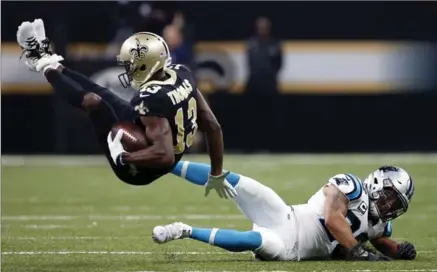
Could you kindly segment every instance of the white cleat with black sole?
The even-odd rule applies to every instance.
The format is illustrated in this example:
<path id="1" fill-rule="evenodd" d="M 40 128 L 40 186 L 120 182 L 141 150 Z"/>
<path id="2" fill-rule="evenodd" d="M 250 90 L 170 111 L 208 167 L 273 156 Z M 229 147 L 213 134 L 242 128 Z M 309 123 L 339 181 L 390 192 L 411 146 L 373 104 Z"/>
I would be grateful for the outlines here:
<path id="1" fill-rule="evenodd" d="M 28 21 L 24 22 L 18 27 L 17 34 L 17 41 L 23 50 L 23 54 L 26 59 L 25 63 L 31 71 L 41 72 L 45 68 L 49 66 L 51 67 L 57 65 L 64 57 L 51 53 L 48 40 L 45 35 L 44 23 L 41 19 L 37 19 L 32 23 Z"/>
<path id="2" fill-rule="evenodd" d="M 152 234 L 152 238 L 155 243 L 162 244 L 166 243 L 173 240 L 182 239 L 190 237 L 192 231 L 192 227 L 183 223 L 179 222 L 174 223 L 163 226 L 158 226 L 154 227 Z"/>

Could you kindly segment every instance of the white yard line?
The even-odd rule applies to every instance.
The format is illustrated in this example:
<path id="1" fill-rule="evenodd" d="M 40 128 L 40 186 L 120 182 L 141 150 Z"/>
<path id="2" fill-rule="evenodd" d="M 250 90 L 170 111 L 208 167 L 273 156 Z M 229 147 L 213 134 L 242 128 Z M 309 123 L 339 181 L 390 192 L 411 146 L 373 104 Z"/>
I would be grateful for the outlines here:
<path id="1" fill-rule="evenodd" d="M 99 221 L 133 221 L 156 220 L 248 220 L 244 215 L 240 214 L 193 214 L 153 215 L 149 214 L 129 215 L 79 215 L 64 215 L 2 215 L 1 218 L 2 222 L 10 222 L 43 221 L 61 221 L 65 222 L 82 220 Z M 431 215 L 417 214 L 412 214 L 406 219 L 402 217 L 398 220 L 411 220 L 413 219 L 419 221 L 428 220 Z"/>
<path id="2" fill-rule="evenodd" d="M 222 255 L 245 254 L 250 254 L 248 253 L 242 253 L 220 252 L 206 252 L 208 251 L 202 252 L 182 252 L 178 251 L 172 252 L 171 251 L 167 252 L 137 251 L 10 251 L 6 252 L 2 252 L 1 255 L 71 255 L 78 254 L 111 255 L 164 255 L 162 254 L 169 255 Z"/>
<path id="3" fill-rule="evenodd" d="M 61 225 L 49 224 L 43 225 L 29 224 L 27 225 L 20 225 L 20 227 L 24 227 L 27 229 L 42 229 L 49 230 L 54 229 L 71 228 L 82 228 L 76 225 Z M 88 227 L 87 225 L 86 227 Z M 9 225 L 8 226 L 9 228 Z"/>
<path id="4" fill-rule="evenodd" d="M 113 240 L 132 239 L 138 239 L 138 236 L 118 236 L 120 237 L 112 236 L 80 236 L 3 236 L 2 239 L 9 240 L 22 240 L 26 241 L 33 240 L 31 241 L 40 240 Z"/>
<path id="5" fill-rule="evenodd" d="M 155 251 L 157 252 L 147 251 L 8 251 L 0 253 L 3 255 L 72 255 L 77 254 L 110 255 L 164 255 L 162 254 L 169 255 L 223 255 L 246 254 L 253 254 L 249 252 L 235 253 L 230 252 L 208 251 L 188 251 L 186 252 L 182 251 L 178 251 L 170 252 L 172 251 L 165 252 Z M 437 253 L 437 251 L 418 251 L 418 254 L 430 254 Z M 368 271 L 366 270 L 358 270 L 361 271 Z"/>
<path id="6" fill-rule="evenodd" d="M 20 225 L 12 224 L 2 224 L 1 227 L 5 229 L 13 229 L 22 228 L 36 230 L 44 230 L 49 231 L 47 230 L 70 229 L 90 229 L 97 228 L 105 224 L 100 224 L 95 221 L 90 224 L 18 224 Z M 116 227 L 124 229 L 138 229 L 140 226 L 137 224 L 120 224 Z M 221 227 L 228 228 L 234 228 L 237 227 L 233 224 L 226 224 Z"/>
<path id="7" fill-rule="evenodd" d="M 372 270 L 367 269 L 365 270 L 351 270 L 349 271 L 360 272 L 372 272 L 377 271 L 382 272 L 380 271 L 395 272 L 437 272 L 437 269 L 382 269 Z M 247 271 L 241 270 L 223 270 L 220 272 L 297 272 L 300 270 L 251 270 Z M 219 270 L 188 270 L 184 272 L 206 272 L 221 271 Z M 139 271 L 114 271 L 117 272 L 157 272 L 159 271 L 154 271 L 143 270 Z M 314 272 L 320 271 L 321 272 L 336 272 L 339 270 L 311 270 Z"/>
<path id="8" fill-rule="evenodd" d="M 417 164 L 422 163 L 437 164 L 437 153 L 384 153 L 382 154 L 288 154 L 274 155 L 266 154 L 244 155 L 227 155 L 227 161 L 240 160 L 245 164 L 254 166 L 273 165 L 277 165 L 278 163 L 294 165 L 307 165 L 316 164 L 321 165 L 344 164 L 350 165 L 359 164 L 366 165 L 364 164 L 373 165 L 377 163 L 393 164 L 391 163 Z M 108 165 L 104 156 L 24 156 L 4 155 L 2 158 L 2 166 L 51 166 L 55 165 L 64 166 L 95 166 Z M 201 155 L 185 155 L 184 160 L 205 162 L 209 161 L 207 156 Z"/>
<path id="9" fill-rule="evenodd" d="M 359 272 L 366 272 L 381 271 L 385 271 L 402 272 L 433 272 L 437 271 L 436 269 L 393 269 L 379 270 L 381 269 L 375 270 L 371 270 L 365 269 L 367 270 L 352 270 L 350 271 Z"/>
<path id="10" fill-rule="evenodd" d="M 437 269 L 383 269 L 371 270 L 367 269 L 365 270 L 350 270 L 348 271 L 361 272 L 372 272 L 376 271 L 399 272 L 437 272 Z M 247 270 L 249 271 L 241 270 L 222 270 L 220 271 L 222 272 L 298 272 L 301 270 L 267 270 L 263 269 L 265 270 Z M 219 271 L 221 270 L 217 270 L 188 270 L 184 272 L 208 272 Z M 139 271 L 113 271 L 116 272 L 159 272 L 157 271 L 141 270 Z M 311 270 L 314 272 L 336 272 L 339 270 Z"/>
<path id="11" fill-rule="evenodd" d="M 248 219 L 242 215 L 237 214 L 233 215 L 224 215 L 216 214 L 218 215 L 208 214 L 183 214 L 181 215 L 124 215 L 120 216 L 116 215 L 91 215 L 87 216 L 59 215 L 4 215 L 1 217 L 2 221 L 70 221 L 83 219 L 87 220 L 108 221 L 129 221 L 152 220 L 177 220 L 181 219 L 190 220 L 235 220 Z"/>

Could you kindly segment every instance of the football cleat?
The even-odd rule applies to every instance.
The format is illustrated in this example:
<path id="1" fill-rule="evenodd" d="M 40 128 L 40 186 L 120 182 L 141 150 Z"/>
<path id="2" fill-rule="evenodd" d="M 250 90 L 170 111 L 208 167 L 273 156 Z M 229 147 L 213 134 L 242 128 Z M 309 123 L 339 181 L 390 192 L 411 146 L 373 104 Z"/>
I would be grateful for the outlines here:
<path id="1" fill-rule="evenodd" d="M 37 37 L 38 42 L 40 42 L 44 40 L 46 40 L 46 35 L 44 25 L 44 23 L 42 19 L 35 19 L 32 23 L 33 27 L 35 31 L 36 39 Z"/>
<path id="2" fill-rule="evenodd" d="M 40 52 L 42 55 L 47 54 L 52 55 L 53 53 L 51 50 L 50 46 L 50 42 L 46 36 L 45 30 L 44 23 L 42 19 L 35 19 L 32 23 L 33 26 L 35 30 L 36 38 L 38 41 L 40 45 Z"/>
<path id="3" fill-rule="evenodd" d="M 40 58 L 40 46 L 38 41 L 36 37 L 36 33 L 32 23 L 31 23 L 27 21 L 21 24 L 18 28 L 17 35 L 17 41 L 23 50 L 22 56 L 23 55 L 25 55 L 27 59 L 35 60 Z"/>
<path id="4" fill-rule="evenodd" d="M 162 244 L 172 240 L 188 238 L 191 234 L 192 230 L 192 227 L 180 222 L 176 222 L 176 223 L 169 224 L 164 226 L 156 226 L 153 230 L 152 234 L 152 238 L 155 243 Z"/>
<path id="5" fill-rule="evenodd" d="M 24 55 L 26 58 L 25 64 L 29 67 L 30 70 L 39 72 L 44 71 L 46 67 L 56 68 L 59 62 L 63 60 L 63 57 L 52 53 L 50 49 L 50 44 L 48 40 L 45 35 L 44 23 L 41 19 L 37 19 L 31 23 L 27 21 L 22 23 L 18 28 L 17 35 L 17 41 L 23 50 L 23 52 L 20 58 Z"/>

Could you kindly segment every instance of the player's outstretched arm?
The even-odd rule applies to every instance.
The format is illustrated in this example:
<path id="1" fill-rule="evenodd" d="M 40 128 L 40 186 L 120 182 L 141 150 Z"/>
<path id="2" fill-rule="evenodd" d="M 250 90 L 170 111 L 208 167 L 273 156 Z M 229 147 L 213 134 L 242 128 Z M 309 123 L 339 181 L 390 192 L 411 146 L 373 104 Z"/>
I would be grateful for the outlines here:
<path id="1" fill-rule="evenodd" d="M 394 259 L 414 260 L 416 257 L 416 251 L 414 245 L 408 242 L 400 243 L 388 237 L 381 236 L 374 239 L 370 241 L 373 246 L 380 252 L 385 255 Z"/>
<path id="2" fill-rule="evenodd" d="M 206 139 L 208 147 L 208 152 L 210 157 L 211 163 L 211 175 L 218 176 L 222 174 L 223 166 L 223 159 L 224 147 L 222 131 L 221 127 L 217 120 L 215 116 L 206 102 L 202 94 L 198 90 L 198 123 L 199 127 L 206 135 Z"/>
<path id="3" fill-rule="evenodd" d="M 324 209 L 324 214 L 325 224 L 329 231 L 339 244 L 346 249 L 346 254 L 345 258 L 351 260 L 385 261 L 391 260 L 384 255 L 376 255 L 363 248 L 353 235 L 352 231 L 345 217 L 347 213 L 349 201 L 346 195 L 338 188 L 331 184 L 327 184 L 324 189 L 325 198 Z"/>
<path id="4" fill-rule="evenodd" d="M 347 198 L 339 189 L 332 185 L 326 185 L 324 189 L 325 197 L 324 210 L 324 214 L 325 224 L 329 231 L 333 236 L 339 244 L 348 249 L 352 249 L 358 245 L 358 241 L 354 237 L 351 229 L 345 217 L 348 209 L 348 205 L 349 201 Z"/>
<path id="5" fill-rule="evenodd" d="M 171 129 L 167 119 L 153 116 L 148 117 L 142 116 L 141 119 L 146 128 L 146 138 L 150 141 L 151 145 L 145 149 L 134 152 L 126 152 L 121 154 L 121 160 L 123 164 L 131 164 L 140 166 L 157 167 L 164 168 L 173 166 L 174 162 L 173 142 Z"/>

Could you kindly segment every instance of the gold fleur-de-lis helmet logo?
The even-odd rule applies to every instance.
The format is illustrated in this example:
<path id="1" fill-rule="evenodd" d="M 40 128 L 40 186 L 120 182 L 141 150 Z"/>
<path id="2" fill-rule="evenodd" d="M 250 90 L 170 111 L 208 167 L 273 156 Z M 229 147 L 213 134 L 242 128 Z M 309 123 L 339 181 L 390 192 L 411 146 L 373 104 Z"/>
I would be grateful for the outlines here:
<path id="1" fill-rule="evenodd" d="M 129 52 L 133 59 L 141 60 L 141 59 L 146 57 L 146 53 L 148 52 L 148 47 L 144 45 L 141 45 L 140 41 L 137 37 L 136 39 L 136 46 L 135 48 L 131 48 Z"/>

